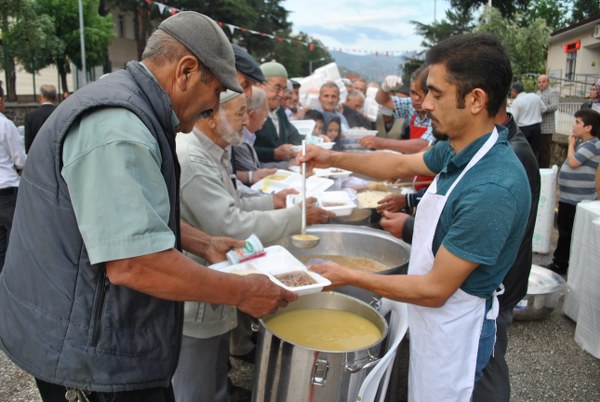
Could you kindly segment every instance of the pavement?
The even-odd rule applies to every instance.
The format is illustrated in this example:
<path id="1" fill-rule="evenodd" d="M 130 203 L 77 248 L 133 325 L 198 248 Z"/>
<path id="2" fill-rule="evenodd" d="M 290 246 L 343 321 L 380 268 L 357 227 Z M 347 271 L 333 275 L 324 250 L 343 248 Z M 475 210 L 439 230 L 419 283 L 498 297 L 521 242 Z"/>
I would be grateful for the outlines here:
<path id="1" fill-rule="evenodd" d="M 574 341 L 575 323 L 562 313 L 562 302 L 549 317 L 538 321 L 515 321 L 509 330 L 509 344 L 507 356 L 510 371 L 513 402 L 538 402 L 569 401 L 580 402 L 600 401 L 600 361 L 581 349 Z M 42 402 L 32 377 L 18 368 L 0 351 L 0 402 Z M 249 401 L 249 393 L 239 391 L 252 389 L 254 365 L 232 358 L 232 369 L 229 376 L 234 384 L 242 389 L 237 389 L 236 396 L 232 402 Z M 544 266 L 551 262 L 551 254 L 534 254 L 534 264 Z M 552 235 L 550 251 L 553 251 L 557 236 L 555 229 Z"/>

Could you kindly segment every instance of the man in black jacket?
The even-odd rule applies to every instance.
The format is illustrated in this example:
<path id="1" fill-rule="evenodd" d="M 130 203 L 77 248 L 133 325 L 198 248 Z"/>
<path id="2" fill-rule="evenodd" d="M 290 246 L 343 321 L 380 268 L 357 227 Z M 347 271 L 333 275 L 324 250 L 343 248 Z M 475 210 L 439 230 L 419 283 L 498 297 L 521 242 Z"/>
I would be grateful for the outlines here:
<path id="1" fill-rule="evenodd" d="M 287 87 L 288 76 L 287 71 L 283 65 L 273 60 L 269 62 L 263 63 L 260 67 L 262 72 L 266 78 L 267 82 L 260 85 L 267 93 L 267 100 L 269 108 L 269 114 L 264 124 L 260 130 L 256 131 L 256 139 L 254 147 L 261 162 L 267 167 L 275 167 L 288 168 L 288 161 L 296 156 L 293 145 L 300 145 L 303 138 L 299 133 L 297 129 L 290 123 L 281 104 L 284 91 Z"/>
<path id="2" fill-rule="evenodd" d="M 39 107 L 29 112 L 25 115 L 24 130 L 24 143 L 26 152 L 29 152 L 32 143 L 39 130 L 46 120 L 55 109 L 55 103 L 57 99 L 57 89 L 52 85 L 47 84 L 40 87 L 40 93 L 38 96 Z"/>

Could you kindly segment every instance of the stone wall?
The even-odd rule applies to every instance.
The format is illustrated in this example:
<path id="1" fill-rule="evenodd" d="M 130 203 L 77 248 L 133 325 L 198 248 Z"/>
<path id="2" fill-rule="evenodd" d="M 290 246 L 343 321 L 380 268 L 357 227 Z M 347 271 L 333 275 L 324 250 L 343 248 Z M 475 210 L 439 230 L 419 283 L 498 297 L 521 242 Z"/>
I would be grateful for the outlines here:
<path id="1" fill-rule="evenodd" d="M 552 138 L 551 151 L 551 166 L 556 165 L 560 168 L 567 156 L 568 140 L 568 136 L 561 134 L 555 133 Z"/>
<path id="2" fill-rule="evenodd" d="M 7 118 L 13 121 L 16 126 L 24 125 L 24 117 L 26 113 L 38 107 L 40 105 L 36 103 L 6 103 L 4 114 Z"/>

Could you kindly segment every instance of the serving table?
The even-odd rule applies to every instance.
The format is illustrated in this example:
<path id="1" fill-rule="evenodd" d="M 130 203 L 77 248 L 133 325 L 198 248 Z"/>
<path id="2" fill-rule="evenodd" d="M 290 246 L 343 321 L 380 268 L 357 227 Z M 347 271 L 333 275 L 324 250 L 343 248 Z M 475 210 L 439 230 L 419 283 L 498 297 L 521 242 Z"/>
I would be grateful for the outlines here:
<path id="1" fill-rule="evenodd" d="M 600 230 L 600 201 L 584 201 L 577 205 L 572 237 L 567 284 L 571 291 L 566 296 L 563 306 L 563 310 L 566 315 L 577 322 L 575 336 L 576 343 L 596 358 L 600 358 Z"/>

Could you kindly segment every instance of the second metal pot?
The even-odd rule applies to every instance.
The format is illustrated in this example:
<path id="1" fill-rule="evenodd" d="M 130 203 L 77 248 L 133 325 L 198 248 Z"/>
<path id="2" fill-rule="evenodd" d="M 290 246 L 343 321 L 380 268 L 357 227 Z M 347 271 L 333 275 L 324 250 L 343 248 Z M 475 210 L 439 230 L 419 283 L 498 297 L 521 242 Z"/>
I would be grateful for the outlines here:
<path id="1" fill-rule="evenodd" d="M 354 402 L 361 385 L 370 370 L 377 362 L 380 355 L 381 345 L 387 334 L 388 329 L 386 321 L 375 309 L 352 297 L 334 292 L 323 292 L 304 296 L 280 310 L 275 315 L 301 309 L 326 309 L 350 311 L 372 322 L 380 331 L 382 335 L 376 343 L 361 349 L 345 351 L 323 351 L 310 349 L 303 346 L 294 344 L 278 337 L 270 331 L 266 323 L 271 316 L 267 316 L 260 320 L 260 330 L 258 340 L 254 383 L 253 402 Z"/>

